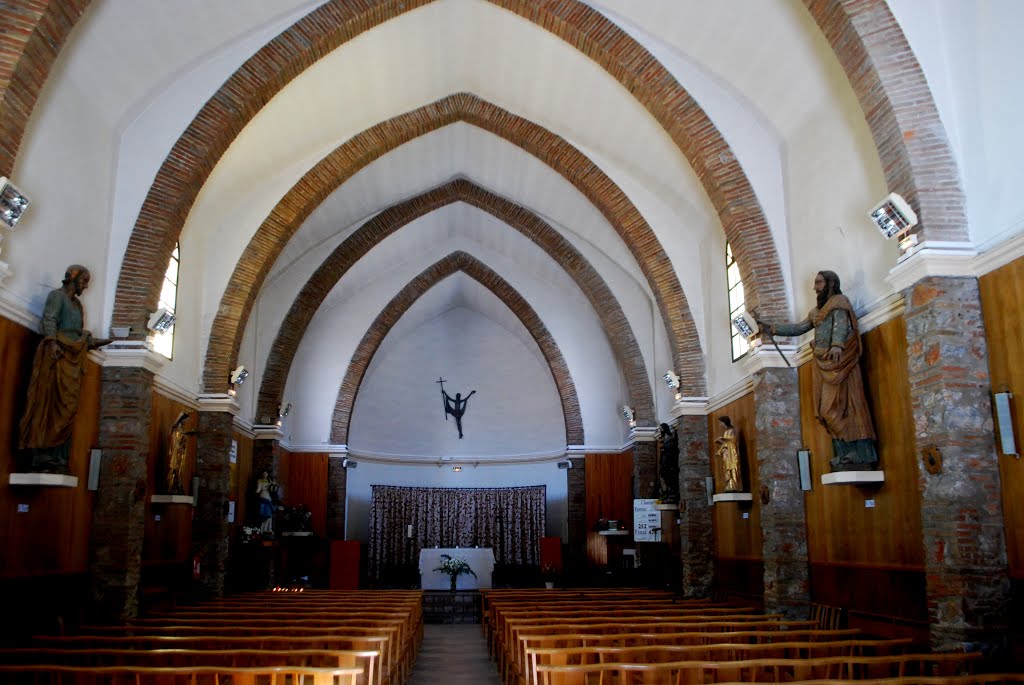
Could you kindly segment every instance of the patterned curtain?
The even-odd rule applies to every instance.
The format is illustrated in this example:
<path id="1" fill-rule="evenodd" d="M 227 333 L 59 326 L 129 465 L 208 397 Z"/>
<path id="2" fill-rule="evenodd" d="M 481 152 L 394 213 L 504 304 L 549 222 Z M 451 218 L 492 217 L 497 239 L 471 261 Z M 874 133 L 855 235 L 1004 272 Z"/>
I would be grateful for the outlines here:
<path id="1" fill-rule="evenodd" d="M 424 547 L 492 547 L 496 564 L 534 565 L 539 563 L 539 539 L 546 534 L 546 485 L 509 488 L 474 488 L 468 489 L 424 488 L 373 485 L 370 514 L 369 575 L 379 577 L 381 569 L 418 563 L 420 549 Z M 411 524 L 412 538 L 408 535 Z"/>

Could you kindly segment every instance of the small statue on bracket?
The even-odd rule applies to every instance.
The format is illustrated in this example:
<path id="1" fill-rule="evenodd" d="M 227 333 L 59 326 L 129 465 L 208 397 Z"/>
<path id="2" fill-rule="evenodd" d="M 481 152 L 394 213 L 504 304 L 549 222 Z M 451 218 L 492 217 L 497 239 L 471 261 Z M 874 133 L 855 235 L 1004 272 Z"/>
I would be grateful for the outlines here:
<path id="1" fill-rule="evenodd" d="M 717 447 L 716 454 L 721 460 L 724 484 L 721 491 L 727 493 L 742 492 L 742 476 L 739 456 L 738 437 L 736 429 L 732 425 L 730 417 L 723 416 L 718 419 L 724 426 L 723 434 L 714 441 Z"/>
<path id="2" fill-rule="evenodd" d="M 666 423 L 660 423 L 661 437 L 658 474 L 660 486 L 658 499 L 660 503 L 675 504 L 679 502 L 679 450 L 678 435 L 676 431 Z"/>
<path id="3" fill-rule="evenodd" d="M 176 495 L 185 495 L 181 476 L 181 470 L 186 458 L 189 438 L 198 434 L 198 430 L 186 430 L 186 424 L 193 414 L 187 410 L 181 412 L 170 430 L 170 446 L 168 452 L 168 471 L 166 480 L 167 494 Z"/>

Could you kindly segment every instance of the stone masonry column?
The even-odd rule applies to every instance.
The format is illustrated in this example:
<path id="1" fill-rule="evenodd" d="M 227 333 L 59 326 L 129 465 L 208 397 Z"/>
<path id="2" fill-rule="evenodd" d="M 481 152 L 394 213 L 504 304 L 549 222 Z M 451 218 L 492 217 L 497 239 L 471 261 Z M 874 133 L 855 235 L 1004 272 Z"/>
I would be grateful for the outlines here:
<path id="1" fill-rule="evenodd" d="M 697 413 L 683 415 L 678 418 L 676 426 L 680 450 L 679 461 L 679 483 L 680 499 L 679 506 L 682 576 L 682 591 L 685 598 L 706 598 L 710 596 L 713 576 L 713 543 L 711 510 L 707 502 L 706 478 L 710 473 L 707 420 L 702 407 L 705 403 L 701 400 Z"/>
<path id="2" fill-rule="evenodd" d="M 761 497 L 762 557 L 764 568 L 764 606 L 766 613 L 782 613 L 793 619 L 807 618 L 809 611 L 809 572 L 804 494 L 799 485 L 797 452 L 803 445 L 801 430 L 799 386 L 797 369 L 764 367 L 753 373 L 753 388 L 757 437 L 757 469 L 763 493 L 754 493 L 755 498 Z"/>
<path id="3" fill-rule="evenodd" d="M 347 494 L 347 469 L 344 468 L 343 464 L 347 454 L 342 452 L 328 454 L 327 495 L 327 514 L 326 518 L 327 538 L 341 540 L 345 539 L 345 506 Z"/>
<path id="4" fill-rule="evenodd" d="M 99 484 L 94 503 L 90 547 L 90 565 L 94 619 L 105 622 L 119 622 L 138 615 L 138 594 L 145 529 L 146 498 L 150 495 L 147 481 L 150 446 L 150 428 L 155 372 L 161 365 L 148 350 L 141 346 L 113 347 L 103 353 L 99 441 L 101 453 Z"/>
<path id="5" fill-rule="evenodd" d="M 572 465 L 570 469 L 566 470 L 567 486 L 567 530 L 568 558 L 565 562 L 565 571 L 569 577 L 581 577 L 586 568 L 586 543 L 588 530 L 586 524 L 586 461 L 584 456 L 573 456 L 571 452 L 567 456 Z"/>
<path id="6" fill-rule="evenodd" d="M 657 490 L 657 463 L 658 459 L 656 442 L 659 431 L 657 428 L 641 427 L 634 427 L 630 435 L 633 441 L 633 498 L 653 498 Z"/>
<path id="7" fill-rule="evenodd" d="M 193 522 L 193 550 L 200 558 L 200 582 L 209 597 L 222 597 L 224 593 L 229 545 L 229 529 L 228 516 L 230 493 L 230 451 L 234 433 L 234 418 L 238 408 L 233 399 L 225 395 L 201 395 L 198 428 L 196 475 L 199 479 L 198 502 Z"/>
<path id="8" fill-rule="evenodd" d="M 934 449 L 942 456 L 941 472 L 929 474 L 924 459 L 918 458 L 927 596 L 933 650 L 997 650 L 1006 642 L 1009 622 L 1010 588 L 1005 547 L 998 458 L 995 447 L 987 350 L 978 285 L 976 278 L 926 277 L 905 290 L 910 389 L 914 419 L 917 454 Z"/>

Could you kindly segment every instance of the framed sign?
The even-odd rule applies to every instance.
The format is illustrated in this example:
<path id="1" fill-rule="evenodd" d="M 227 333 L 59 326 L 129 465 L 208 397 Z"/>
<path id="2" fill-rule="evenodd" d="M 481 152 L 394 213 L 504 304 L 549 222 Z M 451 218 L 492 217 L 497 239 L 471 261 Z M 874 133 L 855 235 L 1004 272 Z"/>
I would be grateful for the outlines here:
<path id="1" fill-rule="evenodd" d="M 633 537 L 635 542 L 661 542 L 661 512 L 655 508 L 656 499 L 633 499 L 633 518 L 634 524 Z"/>

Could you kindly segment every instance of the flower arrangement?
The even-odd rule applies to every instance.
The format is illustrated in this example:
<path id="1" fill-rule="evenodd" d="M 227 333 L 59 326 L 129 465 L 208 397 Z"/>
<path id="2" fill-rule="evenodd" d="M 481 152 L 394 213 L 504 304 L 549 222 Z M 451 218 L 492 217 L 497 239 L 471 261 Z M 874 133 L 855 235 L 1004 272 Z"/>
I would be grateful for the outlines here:
<path id="1" fill-rule="evenodd" d="M 456 588 L 457 577 L 462 574 L 467 573 L 471 575 L 475 578 L 477 577 L 465 559 L 458 557 L 453 557 L 447 554 L 441 554 L 442 561 L 440 566 L 432 570 L 440 571 L 450 576 L 451 588 L 454 592 Z"/>
<path id="2" fill-rule="evenodd" d="M 263 536 L 259 527 L 242 526 L 241 543 L 246 544 L 262 540 Z"/>

